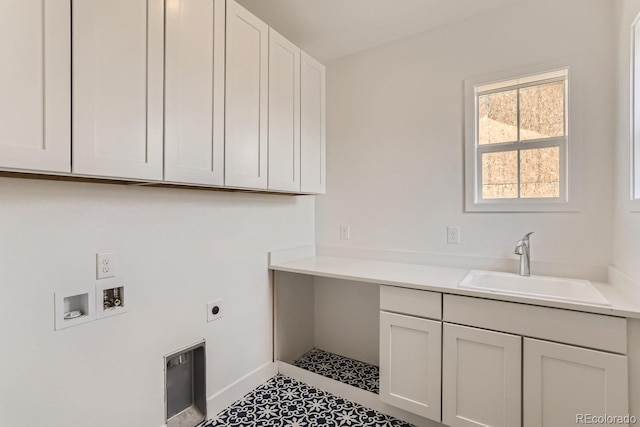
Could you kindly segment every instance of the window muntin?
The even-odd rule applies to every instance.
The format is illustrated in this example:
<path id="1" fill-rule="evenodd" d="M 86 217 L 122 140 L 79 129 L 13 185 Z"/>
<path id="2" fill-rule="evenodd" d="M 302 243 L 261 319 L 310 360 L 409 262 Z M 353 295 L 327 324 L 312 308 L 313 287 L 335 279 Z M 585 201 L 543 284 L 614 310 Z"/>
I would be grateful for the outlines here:
<path id="1" fill-rule="evenodd" d="M 475 116 L 475 131 L 474 140 L 476 164 L 476 203 L 494 203 L 532 200 L 567 201 L 566 160 L 568 129 L 567 117 L 568 68 L 514 79 L 474 86 Z"/>

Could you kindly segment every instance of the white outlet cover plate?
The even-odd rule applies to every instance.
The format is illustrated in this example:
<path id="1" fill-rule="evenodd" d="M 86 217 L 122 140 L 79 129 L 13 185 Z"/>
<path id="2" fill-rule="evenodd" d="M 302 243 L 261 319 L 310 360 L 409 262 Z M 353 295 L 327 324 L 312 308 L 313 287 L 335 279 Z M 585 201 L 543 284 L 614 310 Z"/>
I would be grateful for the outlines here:
<path id="1" fill-rule="evenodd" d="M 459 244 L 460 242 L 460 227 L 458 226 L 448 226 L 447 229 L 447 243 L 450 244 Z"/>
<path id="2" fill-rule="evenodd" d="M 217 300 L 211 302 L 207 304 L 207 322 L 211 322 L 220 318 L 223 317 L 224 309 L 222 300 Z M 215 306 L 219 306 L 219 310 L 218 314 L 214 315 L 212 311 Z"/>
<path id="3" fill-rule="evenodd" d="M 343 240 L 350 240 L 350 225 L 341 225 L 340 228 L 340 239 Z"/>
<path id="4" fill-rule="evenodd" d="M 103 279 L 117 276 L 116 275 L 116 258 L 115 253 L 103 253 L 101 254 L 96 254 L 96 275 L 97 279 Z"/>

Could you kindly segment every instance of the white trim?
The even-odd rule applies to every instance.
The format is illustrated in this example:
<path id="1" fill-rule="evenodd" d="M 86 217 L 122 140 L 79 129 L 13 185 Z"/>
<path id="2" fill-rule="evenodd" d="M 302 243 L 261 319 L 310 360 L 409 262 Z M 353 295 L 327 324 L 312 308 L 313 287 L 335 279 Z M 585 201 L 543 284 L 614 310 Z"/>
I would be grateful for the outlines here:
<path id="1" fill-rule="evenodd" d="M 637 85 L 635 82 L 636 72 L 640 74 L 640 55 L 636 55 L 636 46 L 640 47 L 640 43 L 636 42 L 636 32 L 640 32 L 640 13 L 634 20 L 631 26 L 630 37 L 630 82 L 631 94 L 630 98 L 629 147 L 629 210 L 632 212 L 640 212 L 640 130 L 636 132 L 635 127 L 640 125 L 640 120 L 636 124 L 635 115 L 636 109 L 640 115 L 640 80 Z"/>
<path id="2" fill-rule="evenodd" d="M 269 252 L 268 256 L 269 260 L 269 266 L 283 263 L 309 257 L 314 257 L 316 254 L 316 247 L 312 245 L 304 246 L 287 249 L 278 250 Z"/>
<path id="3" fill-rule="evenodd" d="M 486 84 L 476 85 L 476 95 L 482 95 L 498 91 L 508 90 L 514 88 L 527 86 L 532 84 L 532 83 L 536 85 L 548 82 L 563 81 L 567 81 L 568 77 L 568 71 L 565 67 L 560 69 L 542 73 L 533 73 L 515 78 L 510 80 L 504 80 L 494 81 Z"/>
<path id="4" fill-rule="evenodd" d="M 278 364 L 275 362 L 270 362 L 255 370 L 211 396 L 207 400 L 207 413 L 209 418 L 217 414 L 254 389 L 274 376 L 278 374 Z"/>
<path id="5" fill-rule="evenodd" d="M 581 208 L 582 149 L 583 141 L 581 133 L 581 84 L 580 63 L 574 57 L 561 60 L 473 78 L 465 80 L 465 212 L 578 212 Z M 521 80 L 537 74 L 555 76 L 559 73 L 567 73 L 567 83 L 565 100 L 566 116 L 566 142 L 560 143 L 561 155 L 561 197 L 557 199 L 498 199 L 478 200 L 477 187 L 480 182 L 478 177 L 481 172 L 478 166 L 478 152 L 475 142 L 476 126 L 476 91 L 479 86 L 486 90 L 493 89 L 496 82 L 505 82 L 528 83 L 530 79 L 525 82 Z M 524 149 L 526 143 L 533 147 L 530 142 L 524 142 L 518 149 Z M 514 76 L 524 76 L 514 79 Z"/>

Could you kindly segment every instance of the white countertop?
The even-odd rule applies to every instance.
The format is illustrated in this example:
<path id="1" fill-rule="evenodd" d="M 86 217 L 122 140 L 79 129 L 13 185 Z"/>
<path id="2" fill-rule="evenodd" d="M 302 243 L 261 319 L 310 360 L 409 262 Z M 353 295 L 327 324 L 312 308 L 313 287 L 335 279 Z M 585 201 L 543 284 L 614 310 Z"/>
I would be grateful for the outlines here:
<path id="1" fill-rule="evenodd" d="M 514 295 L 457 287 L 470 270 L 461 268 L 454 268 L 350 258 L 327 256 L 307 256 L 297 259 L 271 259 L 270 266 L 272 270 L 378 284 L 433 291 L 449 294 L 463 295 L 505 301 L 522 303 L 623 317 L 640 319 L 640 291 L 626 287 L 594 282 L 594 286 L 608 299 L 612 306 L 594 305 L 576 302 L 549 299 L 520 295 Z"/>

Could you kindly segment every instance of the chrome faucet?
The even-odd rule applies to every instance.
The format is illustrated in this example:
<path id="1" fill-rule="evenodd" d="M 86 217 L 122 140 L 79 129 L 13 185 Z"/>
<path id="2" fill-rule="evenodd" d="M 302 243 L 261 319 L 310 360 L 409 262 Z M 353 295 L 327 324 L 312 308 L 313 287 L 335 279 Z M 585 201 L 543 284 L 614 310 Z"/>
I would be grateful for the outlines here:
<path id="1" fill-rule="evenodd" d="M 530 276 L 530 247 L 529 236 L 534 233 L 529 231 L 522 239 L 518 240 L 514 253 L 520 255 L 519 274 L 521 276 Z"/>

